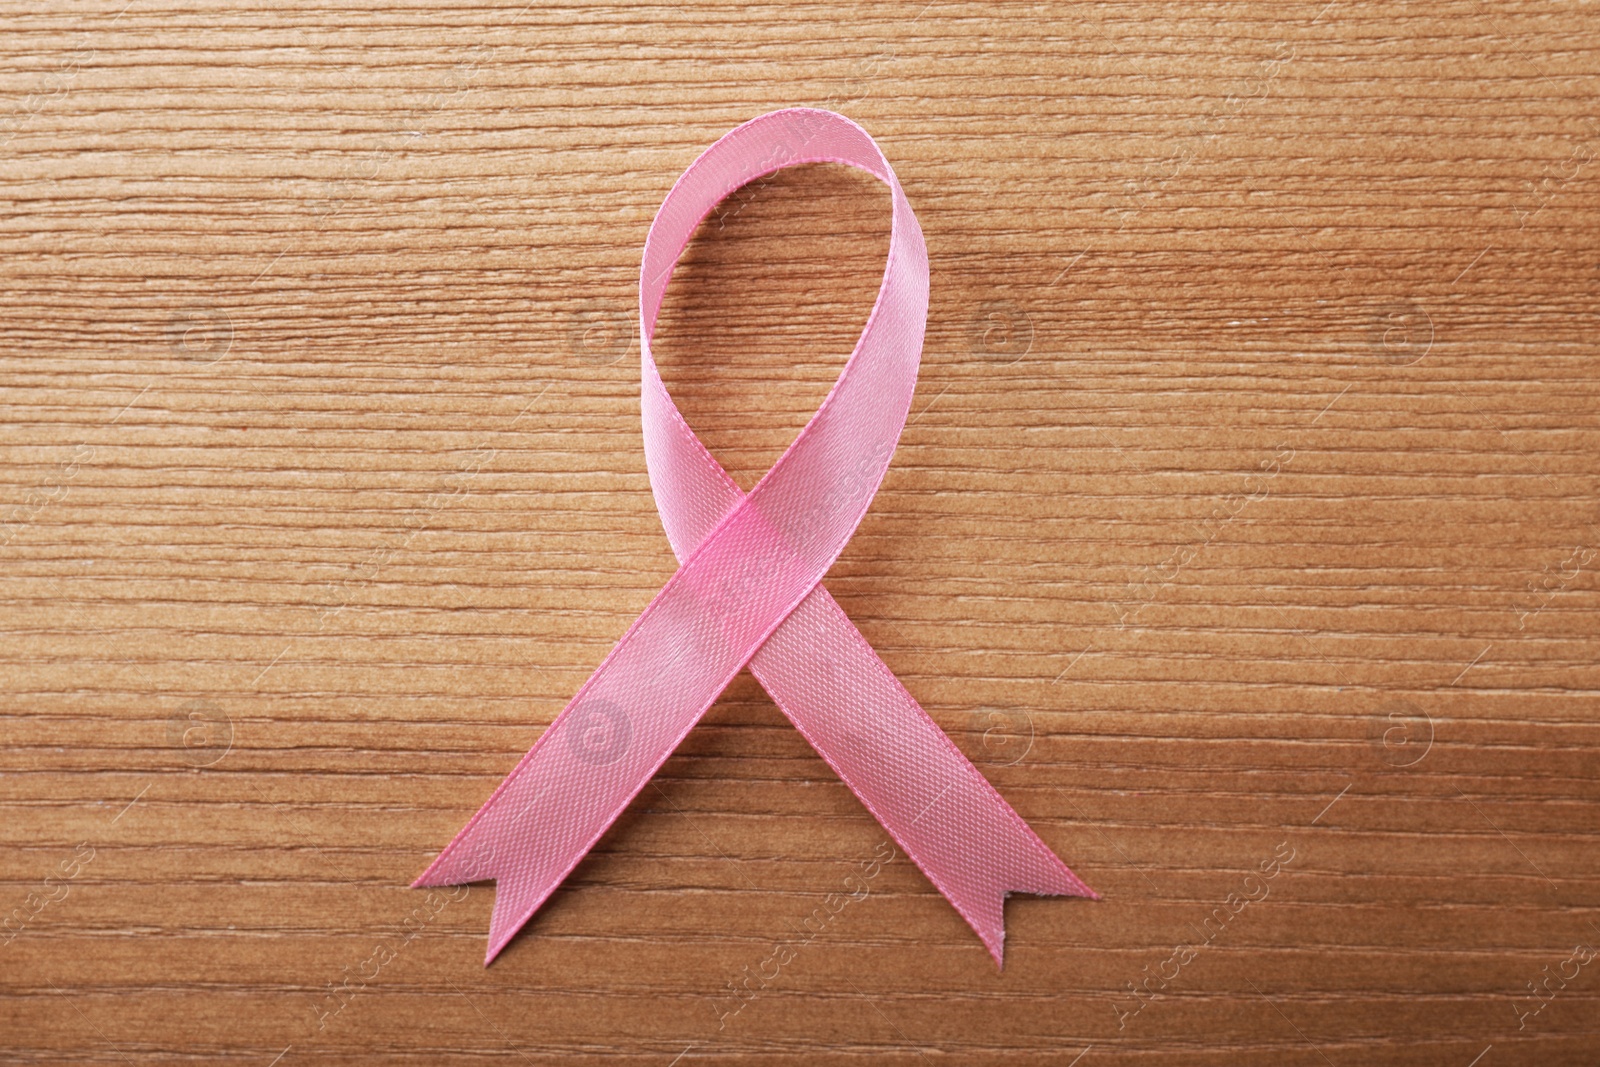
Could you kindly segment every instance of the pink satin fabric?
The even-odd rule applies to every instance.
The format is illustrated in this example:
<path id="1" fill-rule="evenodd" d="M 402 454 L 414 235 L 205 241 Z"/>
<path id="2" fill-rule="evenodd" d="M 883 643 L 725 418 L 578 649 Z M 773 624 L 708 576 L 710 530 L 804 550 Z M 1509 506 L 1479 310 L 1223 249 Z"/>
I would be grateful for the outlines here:
<path id="1" fill-rule="evenodd" d="M 655 499 L 680 567 L 529 752 L 414 885 L 448 885 L 493 878 L 497 883 L 486 964 L 496 956 L 646 784 L 735 675 L 746 665 L 795 726 L 981 937 L 998 964 L 1003 961 L 1003 901 L 1007 892 L 1095 896 L 1037 836 L 916 703 L 819 583 L 855 531 L 882 479 L 906 419 L 915 385 L 928 307 L 929 267 L 922 233 L 894 173 L 870 136 L 849 119 L 828 111 L 798 108 L 769 113 L 742 125 L 713 144 L 681 176 L 659 209 L 644 246 L 640 288 L 643 428 L 647 464 Z M 747 495 L 737 487 L 680 416 L 652 361 L 650 343 L 667 281 L 694 229 L 722 199 L 745 183 L 782 168 L 812 161 L 841 163 L 868 171 L 892 190 L 893 216 L 887 266 L 869 321 L 831 392 L 788 450 Z"/>

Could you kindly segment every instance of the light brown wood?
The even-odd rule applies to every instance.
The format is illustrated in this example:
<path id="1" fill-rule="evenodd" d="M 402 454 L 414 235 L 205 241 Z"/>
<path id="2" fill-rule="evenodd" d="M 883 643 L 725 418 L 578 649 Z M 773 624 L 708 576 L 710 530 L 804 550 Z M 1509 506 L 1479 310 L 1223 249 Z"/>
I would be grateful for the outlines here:
<path id="1" fill-rule="evenodd" d="M 6 1063 L 543 1064 L 1577 1065 L 1600 1060 L 1597 654 L 1600 650 L 1599 24 L 1589 3 L 1376 2 L 819 5 L 209 4 L 5 4 L 0 27 L 0 624 L 0 799 L 0 1060 Z M 838 107 L 880 139 L 928 235 L 934 294 L 915 412 L 873 508 L 826 584 L 907 687 L 1104 901 L 1013 898 L 1005 972 L 903 855 L 778 968 L 769 959 L 885 835 L 745 675 L 492 969 L 480 967 L 493 890 L 408 890 L 672 572 L 639 447 L 634 299 L 638 251 L 660 198 L 701 147 L 745 118 L 790 103 Z M 670 290 L 659 341 L 665 376 L 689 419 L 746 486 L 758 478 L 825 395 L 870 308 L 887 240 L 887 195 L 858 174 L 811 166 L 745 188 L 702 228 Z"/>

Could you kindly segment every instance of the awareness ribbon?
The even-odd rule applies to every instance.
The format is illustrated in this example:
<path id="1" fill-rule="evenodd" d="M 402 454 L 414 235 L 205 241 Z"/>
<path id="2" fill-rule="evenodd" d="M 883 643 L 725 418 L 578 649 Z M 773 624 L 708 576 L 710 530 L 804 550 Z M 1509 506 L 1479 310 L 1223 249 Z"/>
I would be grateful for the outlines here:
<path id="1" fill-rule="evenodd" d="M 725 688 L 746 664 L 785 715 L 981 937 L 998 964 L 1003 964 L 1003 903 L 1007 892 L 1096 897 L 1012 809 L 907 692 L 819 582 L 850 539 L 879 486 L 906 420 L 916 380 L 928 309 L 929 265 L 921 229 L 887 160 L 864 129 L 834 112 L 795 107 L 759 116 L 719 138 L 679 177 L 654 219 L 643 250 L 640 286 L 643 438 L 652 490 L 679 568 L 511 773 L 414 885 L 454 885 L 491 878 L 497 883 L 485 964 L 490 963 L 642 789 Z M 652 360 L 650 345 L 666 283 L 696 227 L 725 196 L 750 181 L 791 165 L 838 162 L 867 171 L 890 187 L 893 208 L 888 260 L 871 316 L 835 385 L 793 443 L 747 495 L 704 448 L 674 405 Z"/>

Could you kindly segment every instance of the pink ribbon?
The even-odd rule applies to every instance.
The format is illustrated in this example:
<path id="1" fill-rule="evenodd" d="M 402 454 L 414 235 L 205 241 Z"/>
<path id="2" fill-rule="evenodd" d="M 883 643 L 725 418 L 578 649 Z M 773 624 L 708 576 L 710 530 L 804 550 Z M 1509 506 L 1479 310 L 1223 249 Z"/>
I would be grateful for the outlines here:
<path id="1" fill-rule="evenodd" d="M 678 180 L 658 211 L 644 246 L 640 284 L 643 431 L 647 465 L 658 509 L 680 567 L 493 795 L 414 884 L 419 887 L 497 881 L 486 963 L 491 961 L 600 838 L 745 665 L 801 733 L 981 937 L 998 964 L 1003 963 L 1003 903 L 1007 892 L 1095 897 L 1004 800 L 912 698 L 819 583 L 853 534 L 883 477 L 906 419 L 916 380 L 928 308 L 929 268 L 922 233 L 894 173 L 872 138 L 851 120 L 830 111 L 800 108 L 771 112 L 735 128 L 706 150 Z M 839 379 L 794 443 L 747 495 L 699 442 L 674 405 L 652 360 L 650 344 L 666 283 L 695 228 L 725 196 L 754 178 L 811 161 L 842 163 L 865 170 L 889 186 L 894 204 L 888 261 L 873 311 Z"/>

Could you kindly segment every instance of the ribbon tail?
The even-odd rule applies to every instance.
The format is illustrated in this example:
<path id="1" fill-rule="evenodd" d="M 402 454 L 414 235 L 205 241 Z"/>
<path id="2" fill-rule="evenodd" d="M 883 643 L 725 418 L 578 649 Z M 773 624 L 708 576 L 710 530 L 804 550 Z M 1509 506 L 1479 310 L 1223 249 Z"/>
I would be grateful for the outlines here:
<path id="1" fill-rule="evenodd" d="M 998 965 L 1003 967 L 1005 897 L 1012 892 L 1099 898 L 1033 831 L 907 692 L 823 587 L 818 586 L 750 661 L 751 670 L 783 712 L 981 938 Z"/>
<path id="2" fill-rule="evenodd" d="M 1099 895 L 1072 872 L 959 751 L 954 752 L 966 767 L 950 789 L 931 803 L 930 809 L 943 808 L 946 816 L 934 825 L 925 825 L 931 814 L 906 820 L 904 809 L 877 800 L 894 787 L 883 770 L 840 775 L 980 938 L 999 968 L 1004 969 L 1004 903 L 1010 892 L 1099 899 Z"/>
<path id="3" fill-rule="evenodd" d="M 1076 896 L 1099 900 L 1099 895 L 1074 874 L 996 793 L 992 798 L 1004 811 L 1005 816 L 992 821 L 998 835 L 985 838 L 987 846 L 980 853 L 963 856 L 963 865 L 987 871 L 988 877 L 950 877 L 940 855 L 917 847 L 912 840 L 901 842 L 911 857 L 976 932 L 1000 968 L 1004 963 L 1004 902 L 1012 891 L 1038 895 Z"/>
<path id="4" fill-rule="evenodd" d="M 484 966 L 488 966 L 559 885 L 567 872 L 551 878 L 549 871 L 534 865 L 495 861 L 497 831 L 489 828 L 490 821 L 475 818 L 412 884 L 413 888 L 462 885 L 490 880 L 496 885 Z"/>

